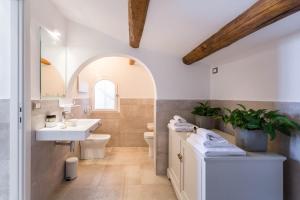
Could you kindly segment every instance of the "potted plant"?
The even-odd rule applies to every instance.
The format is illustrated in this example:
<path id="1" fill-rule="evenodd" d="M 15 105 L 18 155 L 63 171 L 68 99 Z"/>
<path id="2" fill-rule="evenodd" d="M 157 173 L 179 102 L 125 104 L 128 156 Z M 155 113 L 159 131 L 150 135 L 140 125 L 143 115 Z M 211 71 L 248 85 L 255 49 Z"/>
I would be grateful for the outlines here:
<path id="1" fill-rule="evenodd" d="M 225 109 L 225 112 L 229 113 L 223 115 L 223 119 L 226 124 L 230 123 L 235 130 L 236 134 L 236 142 L 238 146 L 248 151 L 259 152 L 263 152 L 267 151 L 268 134 L 271 140 L 275 139 L 277 133 L 280 132 L 286 135 L 290 136 L 293 130 L 300 130 L 300 125 L 294 121 L 290 119 L 285 115 L 281 114 L 276 110 L 267 111 L 266 109 L 252 110 L 254 109 L 246 109 L 245 105 L 238 104 L 239 108 L 233 110 Z"/>
<path id="2" fill-rule="evenodd" d="M 210 107 L 207 101 L 203 103 L 199 103 L 199 104 L 200 105 L 195 107 L 193 112 L 191 113 L 195 115 L 195 117 L 196 125 L 202 128 L 211 129 L 215 128 L 216 126 L 216 121 L 221 115 L 221 108 L 215 107 Z"/>

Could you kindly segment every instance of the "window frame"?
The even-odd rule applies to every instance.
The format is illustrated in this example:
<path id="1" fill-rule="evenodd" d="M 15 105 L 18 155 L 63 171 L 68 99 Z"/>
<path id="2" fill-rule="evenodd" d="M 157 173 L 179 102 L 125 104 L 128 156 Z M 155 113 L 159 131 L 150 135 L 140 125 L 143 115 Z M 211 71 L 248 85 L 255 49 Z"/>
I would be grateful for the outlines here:
<path id="1" fill-rule="evenodd" d="M 118 85 L 115 81 L 108 79 L 101 79 L 96 81 L 95 81 L 93 85 L 91 95 L 92 93 L 91 101 L 92 99 L 92 111 L 95 112 L 119 112 L 119 98 L 118 89 Z M 112 82 L 115 86 L 115 100 L 114 109 L 96 109 L 95 106 L 95 87 L 97 83 L 101 82 L 102 81 L 108 81 Z"/>

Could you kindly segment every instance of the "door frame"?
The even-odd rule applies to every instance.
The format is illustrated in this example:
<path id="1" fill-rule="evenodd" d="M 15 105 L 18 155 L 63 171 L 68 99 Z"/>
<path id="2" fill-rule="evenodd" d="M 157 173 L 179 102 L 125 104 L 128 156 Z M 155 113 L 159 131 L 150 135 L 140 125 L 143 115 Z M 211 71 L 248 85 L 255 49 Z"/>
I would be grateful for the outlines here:
<path id="1" fill-rule="evenodd" d="M 9 188 L 9 200 L 30 200 L 30 190 L 31 165 L 30 167 L 31 159 L 30 160 L 31 153 L 31 110 L 30 95 L 31 97 L 30 88 L 30 52 L 29 38 L 30 23 L 29 0 L 11 0 L 11 59 L 11 87 L 10 110 L 10 147 Z"/>

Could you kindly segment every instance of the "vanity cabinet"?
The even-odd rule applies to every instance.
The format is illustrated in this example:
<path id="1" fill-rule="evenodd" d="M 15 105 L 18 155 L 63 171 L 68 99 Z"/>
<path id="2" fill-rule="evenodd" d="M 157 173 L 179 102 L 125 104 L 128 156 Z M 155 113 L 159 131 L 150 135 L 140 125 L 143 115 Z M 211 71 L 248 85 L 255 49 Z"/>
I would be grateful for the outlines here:
<path id="1" fill-rule="evenodd" d="M 286 158 L 280 155 L 265 153 L 247 153 L 247 156 L 233 157 L 235 156 L 217 157 L 206 157 L 196 150 L 193 146 L 185 141 L 190 133 L 181 132 L 177 132 L 169 128 L 169 159 L 168 176 L 171 181 L 177 196 L 179 200 L 283 200 L 283 162 Z M 217 132 L 231 142 L 235 141 L 233 137 L 221 132 Z"/>

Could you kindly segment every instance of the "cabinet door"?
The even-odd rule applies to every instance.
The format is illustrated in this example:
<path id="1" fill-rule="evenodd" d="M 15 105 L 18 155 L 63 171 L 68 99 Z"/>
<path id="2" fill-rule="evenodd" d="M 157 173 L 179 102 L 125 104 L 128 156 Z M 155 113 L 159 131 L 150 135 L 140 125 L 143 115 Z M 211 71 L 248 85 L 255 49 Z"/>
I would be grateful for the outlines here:
<path id="1" fill-rule="evenodd" d="M 182 183 L 181 181 L 182 189 L 182 196 L 183 196 L 185 200 L 202 200 L 202 183 L 201 185 L 202 179 L 202 159 L 195 151 L 190 145 L 185 142 L 183 142 L 181 150 L 183 155 L 182 168 L 182 179 L 181 177 Z"/>
<path id="2" fill-rule="evenodd" d="M 171 151 L 172 151 L 171 159 L 172 165 L 171 163 L 172 168 L 176 181 L 176 185 L 179 186 L 180 186 L 180 168 L 181 163 L 179 158 L 181 150 L 180 145 L 180 138 L 179 136 L 176 132 L 172 134 L 172 147 Z"/>

